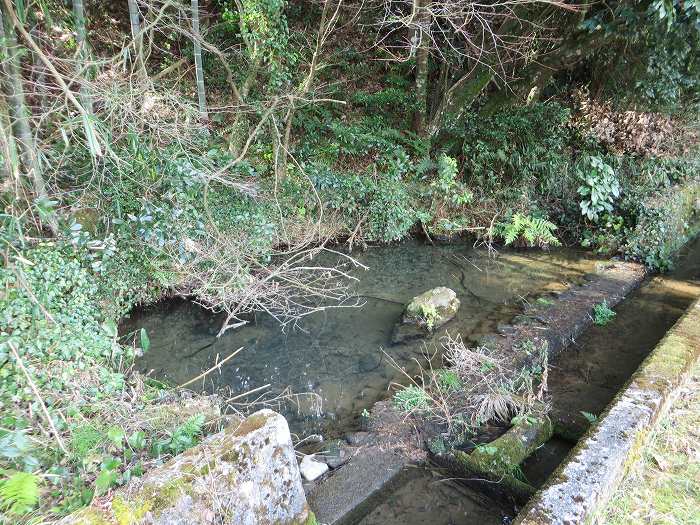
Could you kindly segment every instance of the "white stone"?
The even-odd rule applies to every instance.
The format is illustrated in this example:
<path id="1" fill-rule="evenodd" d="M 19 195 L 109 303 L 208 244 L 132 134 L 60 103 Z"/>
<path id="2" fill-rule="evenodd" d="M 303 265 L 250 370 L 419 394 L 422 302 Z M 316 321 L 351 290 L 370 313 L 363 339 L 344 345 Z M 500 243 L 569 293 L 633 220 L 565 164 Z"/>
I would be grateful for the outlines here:
<path id="1" fill-rule="evenodd" d="M 300 466 L 301 474 L 306 481 L 313 481 L 317 479 L 327 472 L 329 468 L 327 464 L 314 460 L 314 455 L 307 455 L 302 460 Z"/>

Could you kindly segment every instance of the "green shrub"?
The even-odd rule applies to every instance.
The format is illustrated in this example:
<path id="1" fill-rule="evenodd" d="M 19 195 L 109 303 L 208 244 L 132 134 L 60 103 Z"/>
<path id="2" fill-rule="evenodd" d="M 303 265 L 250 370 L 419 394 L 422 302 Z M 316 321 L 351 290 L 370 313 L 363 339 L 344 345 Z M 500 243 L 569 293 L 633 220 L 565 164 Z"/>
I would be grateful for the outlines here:
<path id="1" fill-rule="evenodd" d="M 440 386 L 440 387 L 448 392 L 453 392 L 459 390 L 462 386 L 462 382 L 459 376 L 456 371 L 442 368 L 435 371 L 435 375 Z"/>
<path id="2" fill-rule="evenodd" d="M 610 308 L 605 300 L 601 303 L 597 304 L 593 307 L 593 316 L 594 324 L 601 326 L 605 326 L 610 322 L 616 317 L 616 313 Z"/>
<path id="3" fill-rule="evenodd" d="M 580 206 L 582 214 L 592 221 L 597 222 L 600 215 L 604 212 L 612 212 L 614 200 L 620 196 L 620 186 L 616 178 L 613 168 L 605 162 L 602 158 L 595 156 L 591 156 L 588 160 L 585 170 L 579 170 L 579 175 L 583 183 L 578 189 L 578 193 L 583 197 L 580 202 Z"/>
<path id="4" fill-rule="evenodd" d="M 700 181 L 696 179 L 683 184 L 664 189 L 655 195 L 640 202 L 637 206 L 636 224 L 626 235 L 626 239 L 621 250 L 629 257 L 640 260 L 653 269 L 665 270 L 671 267 L 676 253 L 696 230 L 697 203 L 700 198 Z"/>
<path id="5" fill-rule="evenodd" d="M 408 412 L 423 410 L 428 409 L 430 405 L 430 398 L 425 390 L 415 385 L 410 385 L 401 389 L 394 394 L 393 401 L 395 406 L 401 411 Z"/>
<path id="6" fill-rule="evenodd" d="M 522 186 L 541 186 L 543 192 L 547 192 L 550 185 L 561 185 L 561 177 L 570 161 L 566 148 L 569 132 L 566 125 L 569 119 L 569 110 L 556 103 L 538 103 L 526 107 L 508 108 L 490 116 L 475 114 L 468 117 L 462 129 L 456 132 L 462 145 L 461 149 L 468 183 L 486 192 L 507 190 L 515 199 L 520 195 Z"/>

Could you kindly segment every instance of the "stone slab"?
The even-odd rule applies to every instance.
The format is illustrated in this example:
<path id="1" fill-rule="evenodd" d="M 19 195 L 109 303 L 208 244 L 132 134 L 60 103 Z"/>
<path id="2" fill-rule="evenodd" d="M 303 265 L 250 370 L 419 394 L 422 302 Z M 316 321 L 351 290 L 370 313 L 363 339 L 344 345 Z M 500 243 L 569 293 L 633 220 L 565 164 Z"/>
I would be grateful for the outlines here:
<path id="1" fill-rule="evenodd" d="M 333 475 L 312 489 L 309 495 L 309 504 L 319 522 L 328 525 L 347 525 L 355 523 L 374 508 L 379 502 L 384 491 L 397 482 L 404 467 L 411 463 L 405 456 L 384 450 L 376 446 L 370 446 L 355 456 L 346 464 L 332 474 Z"/>

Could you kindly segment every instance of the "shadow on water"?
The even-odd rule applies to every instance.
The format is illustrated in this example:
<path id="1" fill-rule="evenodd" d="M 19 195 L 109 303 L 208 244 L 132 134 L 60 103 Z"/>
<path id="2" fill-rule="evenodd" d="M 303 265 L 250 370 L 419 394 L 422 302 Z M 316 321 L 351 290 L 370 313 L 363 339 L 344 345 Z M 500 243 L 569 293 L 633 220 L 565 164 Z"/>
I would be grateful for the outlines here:
<path id="1" fill-rule="evenodd" d="M 683 250 L 674 270 L 667 274 L 654 276 L 617 307 L 615 320 L 605 326 L 593 326 L 588 330 L 552 364 L 548 383 L 554 414 L 562 416 L 569 420 L 583 420 L 583 412 L 598 416 L 666 333 L 682 315 L 695 298 L 700 297 L 700 237 L 696 237 Z M 529 458 L 522 467 L 526 476 L 535 486 L 544 482 L 570 450 L 571 446 L 559 440 L 552 440 Z"/>
<path id="2" fill-rule="evenodd" d="M 501 510 L 498 504 L 483 495 L 455 482 L 445 479 L 444 474 L 419 467 L 407 469 L 403 483 L 383 500 L 374 510 L 358 522 L 358 525 L 449 525 L 462 524 L 501 525 L 509 522 L 509 512 Z"/>
<path id="3" fill-rule="evenodd" d="M 357 258 L 371 270 L 356 274 L 360 279 L 355 292 L 366 301 L 361 308 L 331 309 L 306 318 L 301 329 L 282 332 L 274 319 L 258 314 L 252 324 L 215 338 L 222 319 L 193 303 L 182 300 L 164 301 L 146 309 L 134 311 L 121 327 L 122 334 L 144 327 L 151 340 L 150 350 L 137 364 L 142 371 L 173 384 L 181 384 L 209 369 L 241 346 L 244 350 L 192 388 L 237 394 L 268 384 L 273 393 L 289 387 L 295 393 L 314 392 L 323 400 L 319 411 L 311 396 L 297 399 L 298 406 L 288 407 L 286 413 L 293 431 L 302 434 L 322 432 L 328 438 L 356 427 L 358 415 L 375 402 L 389 395 L 387 389 L 392 381 L 402 381 L 402 375 L 383 357 L 382 348 L 411 374 L 419 371 L 417 361 L 424 361 L 424 343 L 420 342 L 396 346 L 389 346 L 392 328 L 406 303 L 414 296 L 435 286 L 448 286 L 456 291 L 462 305 L 457 317 L 443 328 L 473 343 L 519 312 L 521 301 L 529 294 L 563 289 L 594 269 L 596 260 L 583 252 L 560 250 L 549 252 L 505 252 L 495 259 L 466 245 L 431 246 L 413 240 L 396 245 L 373 248 Z M 436 346 L 443 329 L 425 342 Z"/>

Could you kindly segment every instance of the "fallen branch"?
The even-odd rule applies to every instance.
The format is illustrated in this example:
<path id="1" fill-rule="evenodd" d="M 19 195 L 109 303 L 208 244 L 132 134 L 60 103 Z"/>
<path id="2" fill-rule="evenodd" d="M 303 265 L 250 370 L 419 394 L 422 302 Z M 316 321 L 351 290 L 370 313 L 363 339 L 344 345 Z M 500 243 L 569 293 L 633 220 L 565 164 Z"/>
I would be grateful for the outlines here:
<path id="1" fill-rule="evenodd" d="M 62 440 L 47 409 L 42 397 L 36 385 L 32 379 L 21 358 L 13 342 L 9 342 L 9 346 L 14 357 L 19 367 L 24 374 L 32 391 L 34 394 L 50 427 L 59 446 L 63 453 L 67 456 L 69 453 Z"/>
<path id="2" fill-rule="evenodd" d="M 242 351 L 244 347 L 240 347 L 230 355 L 223 360 L 212 367 L 206 371 L 200 374 L 194 378 L 178 386 L 178 388 L 183 388 L 205 377 L 214 370 L 218 369 L 222 366 L 241 351 Z"/>

